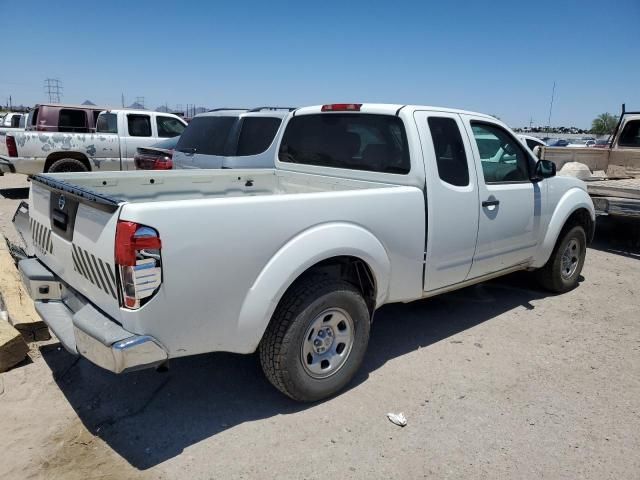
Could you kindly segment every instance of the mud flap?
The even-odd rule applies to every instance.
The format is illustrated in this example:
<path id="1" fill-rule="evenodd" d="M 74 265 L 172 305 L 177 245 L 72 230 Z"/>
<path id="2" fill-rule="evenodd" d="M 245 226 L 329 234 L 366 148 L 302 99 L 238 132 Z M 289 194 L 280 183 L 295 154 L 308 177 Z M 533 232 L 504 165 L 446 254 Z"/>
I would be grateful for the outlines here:
<path id="1" fill-rule="evenodd" d="M 35 257 L 35 250 L 30 232 L 29 211 L 29 204 L 23 200 L 18 207 L 13 217 L 12 222 L 18 234 L 22 241 L 24 248 L 7 240 L 7 244 L 10 252 L 16 263 L 25 258 Z"/>

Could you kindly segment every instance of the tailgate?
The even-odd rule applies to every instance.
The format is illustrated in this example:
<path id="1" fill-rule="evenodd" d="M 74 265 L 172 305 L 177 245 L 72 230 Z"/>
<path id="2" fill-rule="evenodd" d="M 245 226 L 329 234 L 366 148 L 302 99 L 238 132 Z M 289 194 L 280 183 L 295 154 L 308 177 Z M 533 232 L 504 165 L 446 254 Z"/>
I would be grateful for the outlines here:
<path id="1" fill-rule="evenodd" d="M 98 307 L 118 321 L 120 316 L 114 257 L 116 226 L 120 209 L 123 203 L 113 198 L 95 193 L 67 182 L 60 181 L 49 175 L 37 175 L 32 178 L 32 185 L 30 193 L 30 229 L 36 255 L 44 264 L 64 281 Z"/>

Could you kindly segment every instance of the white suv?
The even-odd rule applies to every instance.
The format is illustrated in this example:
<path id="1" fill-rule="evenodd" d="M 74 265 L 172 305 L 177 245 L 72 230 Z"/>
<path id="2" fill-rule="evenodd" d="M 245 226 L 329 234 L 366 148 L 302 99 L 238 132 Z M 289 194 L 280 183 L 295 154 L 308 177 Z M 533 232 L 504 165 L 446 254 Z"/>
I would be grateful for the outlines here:
<path id="1" fill-rule="evenodd" d="M 253 109 L 217 109 L 195 116 L 181 136 L 173 156 L 174 169 L 198 168 L 205 169 L 230 168 L 274 168 L 276 143 L 275 139 L 285 119 L 295 108 L 281 107 L 261 107 Z"/>

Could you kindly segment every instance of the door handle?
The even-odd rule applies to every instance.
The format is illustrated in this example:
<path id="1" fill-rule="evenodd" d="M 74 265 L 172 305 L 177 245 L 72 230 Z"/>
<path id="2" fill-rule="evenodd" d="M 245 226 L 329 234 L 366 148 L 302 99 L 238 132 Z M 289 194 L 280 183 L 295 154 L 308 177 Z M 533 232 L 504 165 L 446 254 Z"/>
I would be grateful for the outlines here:
<path id="1" fill-rule="evenodd" d="M 482 207 L 498 206 L 500 202 L 496 199 L 492 200 L 486 200 L 482 202 Z"/>

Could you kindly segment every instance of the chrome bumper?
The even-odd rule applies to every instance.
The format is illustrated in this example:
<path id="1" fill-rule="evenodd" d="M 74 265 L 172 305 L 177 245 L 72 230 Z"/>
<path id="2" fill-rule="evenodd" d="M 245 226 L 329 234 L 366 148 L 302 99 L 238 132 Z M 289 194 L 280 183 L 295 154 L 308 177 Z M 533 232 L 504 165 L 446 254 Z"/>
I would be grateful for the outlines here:
<path id="1" fill-rule="evenodd" d="M 100 367 L 115 373 L 119 373 L 157 366 L 166 361 L 168 357 L 167 351 L 151 336 L 133 334 L 120 326 L 61 281 L 36 258 L 30 258 L 19 262 L 19 268 L 25 286 L 33 300 L 38 313 L 67 350 L 72 353 L 81 355 Z"/>
<path id="2" fill-rule="evenodd" d="M 625 217 L 631 217 L 640 218 L 640 200 L 636 199 L 632 199 L 612 197 L 594 197 L 592 198 L 597 215 L 605 215 Z"/>

